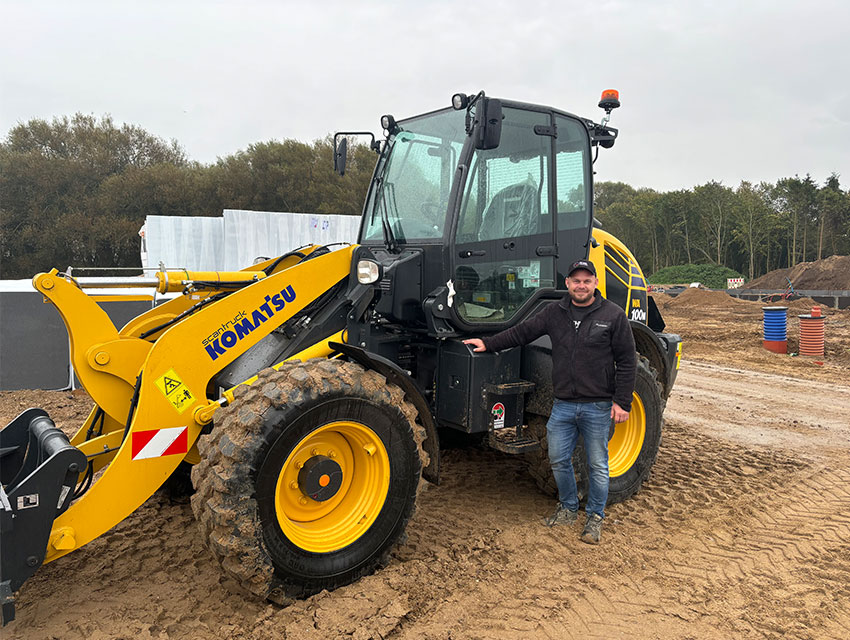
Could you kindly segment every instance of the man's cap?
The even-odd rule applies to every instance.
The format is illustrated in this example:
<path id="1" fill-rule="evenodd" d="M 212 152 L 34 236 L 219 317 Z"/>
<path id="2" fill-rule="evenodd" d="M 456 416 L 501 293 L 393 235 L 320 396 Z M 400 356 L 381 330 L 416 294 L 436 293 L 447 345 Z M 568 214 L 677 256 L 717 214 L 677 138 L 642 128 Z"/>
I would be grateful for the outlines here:
<path id="1" fill-rule="evenodd" d="M 585 270 L 590 272 L 593 276 L 597 275 L 595 267 L 593 263 L 589 261 L 585 260 L 578 260 L 573 263 L 570 267 L 567 275 L 568 277 L 572 275 L 575 271 L 580 270 Z"/>

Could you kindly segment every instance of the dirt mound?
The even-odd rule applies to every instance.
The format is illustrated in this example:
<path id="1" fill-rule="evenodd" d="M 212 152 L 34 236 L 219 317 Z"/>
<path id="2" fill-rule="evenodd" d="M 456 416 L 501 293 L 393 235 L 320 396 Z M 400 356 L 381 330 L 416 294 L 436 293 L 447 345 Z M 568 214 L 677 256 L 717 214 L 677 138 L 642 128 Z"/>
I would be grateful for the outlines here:
<path id="1" fill-rule="evenodd" d="M 795 289 L 810 290 L 850 290 L 850 256 L 833 256 L 813 262 L 803 262 L 791 268 L 774 270 L 746 284 L 747 289 L 786 289 L 789 278 Z"/>
<path id="2" fill-rule="evenodd" d="M 658 308 L 662 310 L 675 298 L 665 293 L 658 291 L 654 291 L 649 294 L 654 300 Z"/>
<path id="3" fill-rule="evenodd" d="M 693 308 L 743 306 L 751 306 L 750 302 L 735 298 L 722 291 L 714 291 L 705 289 L 689 288 L 684 291 L 667 302 L 665 306 L 673 308 Z"/>
<path id="4" fill-rule="evenodd" d="M 810 313 L 813 307 L 820 307 L 822 315 L 826 315 L 835 310 L 822 304 L 818 303 L 811 298 L 805 297 L 782 303 L 781 306 L 787 306 L 789 310 L 789 313 L 795 313 L 797 314 Z"/>

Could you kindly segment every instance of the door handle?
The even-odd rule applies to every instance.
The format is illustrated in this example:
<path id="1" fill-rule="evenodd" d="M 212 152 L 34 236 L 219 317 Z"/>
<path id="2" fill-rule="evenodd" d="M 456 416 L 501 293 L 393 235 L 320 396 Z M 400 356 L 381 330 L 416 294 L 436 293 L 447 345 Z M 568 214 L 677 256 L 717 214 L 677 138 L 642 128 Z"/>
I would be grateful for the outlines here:
<path id="1" fill-rule="evenodd" d="M 482 250 L 469 250 L 465 251 L 459 251 L 459 258 L 469 258 L 474 256 L 478 257 L 486 255 L 486 251 Z"/>

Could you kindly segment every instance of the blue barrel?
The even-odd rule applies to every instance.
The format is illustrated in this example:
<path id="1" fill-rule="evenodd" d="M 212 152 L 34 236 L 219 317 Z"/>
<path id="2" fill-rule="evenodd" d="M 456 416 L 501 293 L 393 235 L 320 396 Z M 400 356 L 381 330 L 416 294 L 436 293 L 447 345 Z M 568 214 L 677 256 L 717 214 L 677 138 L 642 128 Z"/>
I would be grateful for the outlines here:
<path id="1" fill-rule="evenodd" d="M 763 344 L 764 348 L 776 353 L 787 353 L 787 307 L 763 307 L 763 319 L 764 335 Z"/>

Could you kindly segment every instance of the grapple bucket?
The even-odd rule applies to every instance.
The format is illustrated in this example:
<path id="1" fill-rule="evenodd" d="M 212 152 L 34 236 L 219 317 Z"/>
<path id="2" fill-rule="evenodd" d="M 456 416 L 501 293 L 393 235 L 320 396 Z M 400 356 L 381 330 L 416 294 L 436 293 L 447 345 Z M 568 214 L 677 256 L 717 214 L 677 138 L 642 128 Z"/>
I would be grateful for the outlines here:
<path id="1" fill-rule="evenodd" d="M 87 459 L 81 451 L 70 444 L 68 437 L 58 429 L 45 411 L 35 408 L 26 410 L 0 431 L 0 563 L 0 603 L 2 607 L 2 625 L 14 619 L 14 593 L 43 564 L 53 522 L 70 504 L 80 474 L 86 469 Z"/>

